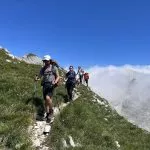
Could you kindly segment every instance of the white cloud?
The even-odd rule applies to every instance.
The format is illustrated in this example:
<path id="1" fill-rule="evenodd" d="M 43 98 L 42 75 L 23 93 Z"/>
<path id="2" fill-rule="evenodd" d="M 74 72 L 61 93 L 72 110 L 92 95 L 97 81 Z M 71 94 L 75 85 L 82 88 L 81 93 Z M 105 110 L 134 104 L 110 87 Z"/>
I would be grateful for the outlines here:
<path id="1" fill-rule="evenodd" d="M 90 77 L 89 84 L 96 93 L 108 100 L 111 105 L 112 106 L 122 115 L 126 117 L 132 122 L 149 131 L 150 131 L 150 78 L 150 67 L 149 65 L 145 66 L 136 66 L 127 65 L 119 67 L 113 66 L 102 67 L 98 66 L 92 67 L 86 71 L 90 72 Z"/>

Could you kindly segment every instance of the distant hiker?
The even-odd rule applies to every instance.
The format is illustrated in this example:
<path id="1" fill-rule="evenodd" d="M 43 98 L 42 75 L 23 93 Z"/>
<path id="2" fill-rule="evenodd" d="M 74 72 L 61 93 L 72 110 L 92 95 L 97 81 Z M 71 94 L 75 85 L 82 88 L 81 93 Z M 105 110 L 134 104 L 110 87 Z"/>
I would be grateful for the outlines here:
<path id="1" fill-rule="evenodd" d="M 53 114 L 53 108 L 52 101 L 53 91 L 56 84 L 58 83 L 59 79 L 59 75 L 58 68 L 52 64 L 51 57 L 49 55 L 45 55 L 43 59 L 44 67 L 42 67 L 40 71 L 39 78 L 43 77 L 42 80 L 41 84 L 43 87 L 43 96 L 45 101 L 45 105 L 46 117 L 47 121 L 50 121 Z M 38 80 L 37 78 L 36 80 Z"/>
<path id="2" fill-rule="evenodd" d="M 83 70 L 79 65 L 77 75 L 79 75 L 80 84 L 82 84 L 84 71 Z"/>
<path id="3" fill-rule="evenodd" d="M 87 86 L 88 86 L 89 74 L 90 73 L 85 73 L 84 76 L 84 81 L 85 81 Z"/>
<path id="4" fill-rule="evenodd" d="M 73 99 L 73 90 L 75 86 L 76 80 L 76 74 L 74 70 L 73 66 L 70 66 L 69 68 L 69 72 L 67 72 L 66 77 L 67 78 L 66 85 L 67 91 L 69 98 L 70 101 L 74 100 Z"/>
<path id="5" fill-rule="evenodd" d="M 76 75 L 76 86 L 79 86 L 80 82 L 80 80 Z"/>

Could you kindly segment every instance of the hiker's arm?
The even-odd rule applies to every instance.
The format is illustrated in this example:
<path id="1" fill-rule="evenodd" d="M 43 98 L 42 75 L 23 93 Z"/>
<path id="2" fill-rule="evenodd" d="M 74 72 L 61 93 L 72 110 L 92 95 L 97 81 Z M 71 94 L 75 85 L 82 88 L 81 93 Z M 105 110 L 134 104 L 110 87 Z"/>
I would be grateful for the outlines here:
<path id="1" fill-rule="evenodd" d="M 69 73 L 68 71 L 65 75 L 64 80 L 66 82 L 68 78 Z"/>
<path id="2" fill-rule="evenodd" d="M 67 72 L 65 76 L 65 80 L 67 80 L 69 75 L 69 72 Z"/>
<path id="3" fill-rule="evenodd" d="M 77 75 L 75 71 L 75 80 L 77 80 L 76 77 Z"/>
<path id="4" fill-rule="evenodd" d="M 35 75 L 35 81 L 39 81 L 42 77 L 43 76 L 42 72 L 42 68 L 39 73 L 39 75 Z"/>
<path id="5" fill-rule="evenodd" d="M 79 71 L 77 71 L 76 76 L 79 74 Z"/>
<path id="6" fill-rule="evenodd" d="M 60 78 L 58 69 L 56 69 L 56 77 L 55 84 L 58 83 L 58 82 Z"/>
<path id="7" fill-rule="evenodd" d="M 40 79 L 37 74 L 36 76 L 35 74 L 34 81 L 36 81 L 40 80 Z"/>

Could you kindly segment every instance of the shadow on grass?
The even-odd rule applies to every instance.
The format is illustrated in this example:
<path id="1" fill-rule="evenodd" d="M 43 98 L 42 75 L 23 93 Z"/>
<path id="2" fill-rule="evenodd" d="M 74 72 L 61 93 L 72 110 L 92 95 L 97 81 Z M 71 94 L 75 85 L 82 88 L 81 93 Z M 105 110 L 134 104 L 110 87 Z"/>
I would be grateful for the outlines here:
<path id="1" fill-rule="evenodd" d="M 44 100 L 42 98 L 35 96 L 31 97 L 26 100 L 26 105 L 30 104 L 31 105 L 36 109 L 36 118 L 37 120 L 41 120 L 43 118 L 45 111 L 44 104 Z M 68 96 L 64 93 L 60 92 L 58 93 L 53 95 L 53 106 L 55 107 L 59 107 L 61 103 L 61 102 L 66 103 L 68 102 Z"/>
<path id="2" fill-rule="evenodd" d="M 62 100 L 63 98 L 63 102 L 66 103 L 69 101 L 68 98 L 68 96 L 67 95 L 62 93 L 58 93 L 57 96 L 61 98 Z"/>
<path id="3" fill-rule="evenodd" d="M 36 108 L 36 113 L 37 115 L 42 117 L 43 116 L 45 111 L 44 110 L 44 103 L 43 99 L 42 99 L 38 97 L 32 97 L 28 99 L 27 99 L 26 103 L 28 106 L 29 103 L 33 104 L 31 105 Z"/>

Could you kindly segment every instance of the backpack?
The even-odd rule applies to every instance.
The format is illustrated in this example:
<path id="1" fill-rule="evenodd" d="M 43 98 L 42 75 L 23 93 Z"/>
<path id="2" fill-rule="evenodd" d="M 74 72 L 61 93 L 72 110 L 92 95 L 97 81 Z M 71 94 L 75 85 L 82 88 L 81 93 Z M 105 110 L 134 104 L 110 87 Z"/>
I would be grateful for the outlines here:
<path id="1" fill-rule="evenodd" d="M 48 66 L 50 67 L 43 67 L 41 70 L 41 74 L 43 77 L 41 84 L 42 86 L 47 83 L 53 85 L 54 80 L 55 82 L 56 76 L 56 70 L 54 66 L 52 65 Z"/>
<path id="2" fill-rule="evenodd" d="M 84 74 L 84 79 L 87 80 L 89 79 L 89 74 L 87 73 Z"/>

